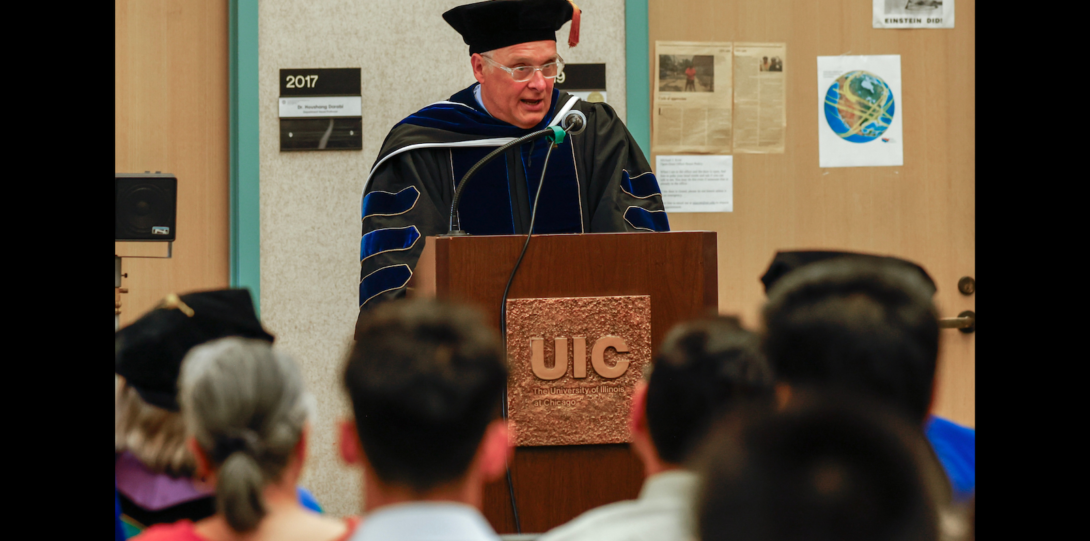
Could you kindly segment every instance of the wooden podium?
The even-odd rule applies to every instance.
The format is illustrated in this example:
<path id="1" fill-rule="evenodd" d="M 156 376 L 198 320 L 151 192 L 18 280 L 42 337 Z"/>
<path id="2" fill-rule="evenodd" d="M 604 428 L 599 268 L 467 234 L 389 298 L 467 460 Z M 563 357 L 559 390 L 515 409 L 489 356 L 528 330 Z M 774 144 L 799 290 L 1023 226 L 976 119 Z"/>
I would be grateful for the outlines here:
<path id="1" fill-rule="evenodd" d="M 507 298 L 598 297 L 644 295 L 651 297 L 651 350 L 656 353 L 666 332 L 678 322 L 718 311 L 716 232 L 670 232 L 534 235 Z M 637 497 L 643 478 L 642 466 L 627 444 L 516 447 L 510 470 L 523 533 L 541 533 L 566 522 L 589 509 L 612 502 Z M 525 241 L 525 236 L 468 236 L 464 237 L 428 237 L 410 284 L 410 296 L 432 296 L 472 304 L 483 310 L 490 324 L 499 329 L 500 304 L 505 285 Z M 483 512 L 498 533 L 515 533 L 515 522 L 505 478 L 486 486 Z"/>

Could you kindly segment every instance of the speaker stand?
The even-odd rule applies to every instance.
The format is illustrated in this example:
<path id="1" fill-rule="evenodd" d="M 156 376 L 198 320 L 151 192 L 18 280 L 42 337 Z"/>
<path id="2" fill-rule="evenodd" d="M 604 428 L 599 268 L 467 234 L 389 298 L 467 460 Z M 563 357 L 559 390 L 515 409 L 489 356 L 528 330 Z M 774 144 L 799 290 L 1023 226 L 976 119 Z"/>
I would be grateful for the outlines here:
<path id="1" fill-rule="evenodd" d="M 113 254 L 113 332 L 117 333 L 119 328 L 121 328 L 121 256 L 117 254 Z"/>
<path id="2" fill-rule="evenodd" d="M 121 282 L 122 277 L 127 277 L 127 274 L 122 274 L 122 258 L 163 258 L 168 259 L 172 258 L 172 253 L 173 241 L 167 241 L 167 252 L 165 256 L 119 256 L 115 253 L 115 332 L 119 331 L 119 323 L 122 303 L 120 295 L 128 292 L 127 288 L 121 288 Z"/>

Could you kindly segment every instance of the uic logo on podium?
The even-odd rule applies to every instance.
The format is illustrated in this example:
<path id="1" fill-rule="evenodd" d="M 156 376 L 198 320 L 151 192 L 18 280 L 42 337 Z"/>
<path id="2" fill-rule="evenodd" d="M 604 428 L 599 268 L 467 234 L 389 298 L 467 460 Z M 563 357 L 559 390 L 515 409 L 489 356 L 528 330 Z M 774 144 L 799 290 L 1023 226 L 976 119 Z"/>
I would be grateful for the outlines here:
<path id="1" fill-rule="evenodd" d="M 507 300 L 507 344 L 511 376 L 508 387 L 508 410 L 518 446 L 567 445 L 628 442 L 630 437 L 626 421 L 634 388 L 651 356 L 650 331 L 651 313 L 649 296 L 618 296 L 610 297 L 534 298 Z"/>
<path id="2" fill-rule="evenodd" d="M 567 357 L 568 350 L 566 337 L 557 337 L 555 341 L 553 366 L 549 368 L 545 367 L 544 338 L 531 338 L 531 365 L 534 375 L 543 380 L 556 380 L 566 375 L 569 364 Z M 617 336 L 604 336 L 595 341 L 591 356 L 591 363 L 596 373 L 603 378 L 615 379 L 625 374 L 630 361 L 618 358 L 613 366 L 606 365 L 605 352 L 610 347 L 618 353 L 628 353 L 628 346 L 622 338 Z M 573 378 L 582 379 L 587 377 L 586 336 L 574 336 L 573 341 Z"/>

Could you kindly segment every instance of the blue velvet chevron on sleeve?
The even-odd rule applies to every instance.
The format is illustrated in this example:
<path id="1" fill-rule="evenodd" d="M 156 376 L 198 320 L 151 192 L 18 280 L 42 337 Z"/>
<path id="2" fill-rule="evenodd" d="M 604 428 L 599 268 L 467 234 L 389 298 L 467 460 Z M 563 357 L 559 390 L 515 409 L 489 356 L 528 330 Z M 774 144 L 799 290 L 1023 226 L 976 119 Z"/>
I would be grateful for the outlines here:
<path id="1" fill-rule="evenodd" d="M 394 216 L 406 213 L 416 205 L 420 195 L 419 190 L 414 186 L 409 186 L 395 193 L 382 191 L 372 191 L 365 196 L 362 203 L 362 219 L 380 216 Z"/>
<path id="2" fill-rule="evenodd" d="M 411 225 L 401 228 L 392 228 L 378 229 L 365 234 L 361 239 L 361 261 L 384 252 L 410 249 L 421 236 L 416 226 Z"/>
<path id="3" fill-rule="evenodd" d="M 650 231 L 663 232 L 670 230 L 667 216 L 665 211 L 650 211 L 641 207 L 631 206 L 626 209 L 623 216 L 626 222 L 634 228 Z"/>
<path id="4" fill-rule="evenodd" d="M 645 199 L 657 195 L 661 196 L 661 191 L 654 174 L 650 172 L 643 173 L 634 177 L 630 177 L 628 170 L 622 170 L 622 176 L 620 184 L 621 190 L 633 197 L 641 199 Z"/>
<path id="5" fill-rule="evenodd" d="M 406 264 L 399 264 L 381 268 L 367 275 L 360 281 L 359 288 L 360 307 L 364 305 L 379 294 L 398 289 L 407 285 L 412 275 L 410 267 Z"/>

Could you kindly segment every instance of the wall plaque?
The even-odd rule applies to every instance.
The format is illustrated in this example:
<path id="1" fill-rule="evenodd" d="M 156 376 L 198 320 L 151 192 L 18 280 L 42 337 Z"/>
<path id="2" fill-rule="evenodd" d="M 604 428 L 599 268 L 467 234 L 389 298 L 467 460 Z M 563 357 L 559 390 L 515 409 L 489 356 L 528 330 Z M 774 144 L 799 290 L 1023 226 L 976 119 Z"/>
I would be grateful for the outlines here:
<path id="1" fill-rule="evenodd" d="M 306 69 L 280 69 L 280 95 L 278 99 L 278 109 L 280 121 L 280 151 L 317 150 L 362 150 L 362 117 L 361 68 L 310 68 Z"/>
<path id="2" fill-rule="evenodd" d="M 509 299 L 507 303 L 507 343 L 511 377 L 508 389 L 508 411 L 517 446 L 538 446 L 622 443 L 630 441 L 627 419 L 633 391 L 645 365 L 651 362 L 651 309 L 649 296 Z"/>
<path id="3" fill-rule="evenodd" d="M 589 102 L 607 102 L 606 81 L 606 63 L 594 63 L 592 64 L 566 64 L 563 72 L 554 80 L 554 87 L 567 92 Z"/>

